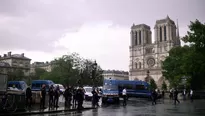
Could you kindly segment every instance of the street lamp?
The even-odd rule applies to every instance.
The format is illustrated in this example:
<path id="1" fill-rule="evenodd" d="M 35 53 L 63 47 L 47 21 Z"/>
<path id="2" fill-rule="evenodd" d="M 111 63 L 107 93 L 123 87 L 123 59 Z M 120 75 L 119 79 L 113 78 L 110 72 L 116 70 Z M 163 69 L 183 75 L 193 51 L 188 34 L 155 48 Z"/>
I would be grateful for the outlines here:
<path id="1" fill-rule="evenodd" d="M 93 87 L 94 85 L 94 80 L 96 77 L 97 64 L 95 60 L 94 63 L 92 66 L 92 75 Z"/>
<path id="2" fill-rule="evenodd" d="M 77 81 L 77 83 L 80 87 L 81 85 L 81 81 L 83 77 L 83 69 L 81 69 L 79 75 L 80 73 L 80 77 Z"/>

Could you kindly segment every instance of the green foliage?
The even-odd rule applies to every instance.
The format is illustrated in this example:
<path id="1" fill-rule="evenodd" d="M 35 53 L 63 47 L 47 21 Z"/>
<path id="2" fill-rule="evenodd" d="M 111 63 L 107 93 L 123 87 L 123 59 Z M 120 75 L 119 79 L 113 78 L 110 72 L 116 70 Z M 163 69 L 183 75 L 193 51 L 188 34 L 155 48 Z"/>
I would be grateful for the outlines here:
<path id="1" fill-rule="evenodd" d="M 81 58 L 78 54 L 74 53 L 70 55 L 64 55 L 61 57 L 52 61 L 53 65 L 52 71 L 50 72 L 45 72 L 42 76 L 41 74 L 40 79 L 45 79 L 54 81 L 56 83 L 60 83 L 60 84 L 77 86 L 78 85 L 94 85 L 92 84 L 98 85 L 102 85 L 103 80 L 102 75 L 102 70 L 99 65 L 96 71 L 95 79 L 92 79 L 91 77 L 91 73 L 93 69 L 93 65 L 94 63 L 92 60 L 86 59 Z"/>
<path id="2" fill-rule="evenodd" d="M 162 88 L 161 89 L 166 91 L 167 89 L 167 83 L 166 85 L 165 81 L 163 81 L 162 86 Z"/>
<path id="3" fill-rule="evenodd" d="M 8 80 L 11 81 L 16 80 L 17 81 L 24 80 L 22 79 L 26 76 L 24 76 L 24 72 L 20 69 L 15 69 L 17 70 L 14 70 L 8 73 L 9 74 L 8 77 L 9 77 Z"/>
<path id="4" fill-rule="evenodd" d="M 205 84 L 205 36 L 205 24 L 200 23 L 197 19 L 195 22 L 191 22 L 191 23 L 190 27 L 189 25 L 190 31 L 188 31 L 186 36 L 181 39 L 185 42 L 189 42 L 190 44 L 189 46 L 177 47 L 173 48 L 169 51 L 169 55 L 165 60 L 163 63 L 162 70 L 163 68 L 163 74 L 168 81 L 169 81 L 171 86 L 173 87 L 177 87 L 181 82 L 182 77 L 185 76 L 187 77 L 187 85 L 192 88 L 195 89 L 203 89 Z"/>
<path id="5" fill-rule="evenodd" d="M 154 79 L 150 79 L 150 87 L 152 90 L 157 88 L 157 85 Z"/>

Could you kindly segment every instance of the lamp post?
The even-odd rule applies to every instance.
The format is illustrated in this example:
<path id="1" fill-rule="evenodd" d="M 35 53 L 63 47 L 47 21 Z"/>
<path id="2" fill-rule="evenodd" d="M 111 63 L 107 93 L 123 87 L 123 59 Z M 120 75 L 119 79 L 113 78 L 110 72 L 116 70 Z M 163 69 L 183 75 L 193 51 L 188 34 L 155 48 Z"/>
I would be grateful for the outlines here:
<path id="1" fill-rule="evenodd" d="M 80 76 L 80 77 L 77 81 L 77 83 L 80 87 L 81 85 L 81 81 L 83 77 L 83 69 L 81 69 L 79 74 Z"/>
<path id="2" fill-rule="evenodd" d="M 95 60 L 94 63 L 92 65 L 92 76 L 93 86 L 94 88 L 94 81 L 96 77 L 97 64 Z"/>
<path id="3" fill-rule="evenodd" d="M 150 72 L 151 71 L 147 70 L 147 80 L 150 84 L 150 79 L 149 76 Z"/>

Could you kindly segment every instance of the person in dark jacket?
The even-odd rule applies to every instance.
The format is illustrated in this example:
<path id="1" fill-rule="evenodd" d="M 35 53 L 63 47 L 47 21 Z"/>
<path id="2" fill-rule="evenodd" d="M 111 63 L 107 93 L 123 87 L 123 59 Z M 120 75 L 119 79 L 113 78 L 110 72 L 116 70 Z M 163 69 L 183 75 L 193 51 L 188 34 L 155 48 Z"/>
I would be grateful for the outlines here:
<path id="1" fill-rule="evenodd" d="M 51 108 L 54 104 L 54 90 L 53 85 L 51 85 L 48 92 L 49 96 L 49 108 Z"/>
<path id="2" fill-rule="evenodd" d="M 58 85 L 55 89 L 54 94 L 54 107 L 57 107 L 55 108 L 59 107 L 58 104 L 60 93 L 60 89 Z"/>
<path id="3" fill-rule="evenodd" d="M 31 107 L 32 99 L 32 92 L 30 87 L 29 86 L 26 90 L 26 105 L 27 107 Z"/>
<path id="4" fill-rule="evenodd" d="M 179 90 L 175 89 L 174 94 L 174 103 L 176 106 L 176 102 L 180 103 L 180 101 L 178 99 L 178 91 Z"/>
<path id="5" fill-rule="evenodd" d="M 65 106 L 68 106 L 68 102 L 69 90 L 67 86 L 64 93 L 64 95 L 63 93 L 65 100 Z"/>
<path id="6" fill-rule="evenodd" d="M 40 107 L 41 109 L 45 109 L 46 107 L 45 108 L 45 104 L 46 90 L 46 86 L 44 85 L 43 84 L 41 89 L 40 96 L 40 100 L 41 98 L 40 103 Z"/>
<path id="7" fill-rule="evenodd" d="M 77 110 L 78 109 L 79 110 L 83 109 L 83 108 L 82 104 L 83 106 L 84 94 L 82 88 L 79 88 L 77 91 L 76 97 L 78 102 Z"/>
<path id="8" fill-rule="evenodd" d="M 99 99 L 98 94 L 95 89 L 94 87 L 92 93 L 93 94 L 92 101 L 92 105 L 93 107 L 98 106 L 98 97 Z"/>
<path id="9" fill-rule="evenodd" d="M 75 88 L 73 88 L 73 106 L 76 106 L 77 102 L 76 103 L 77 99 L 76 97 L 77 91 L 77 89 Z"/>
<path id="10" fill-rule="evenodd" d="M 152 105 L 156 105 L 157 96 L 157 92 L 154 90 L 152 90 L 152 96 L 151 94 L 152 98 Z"/>

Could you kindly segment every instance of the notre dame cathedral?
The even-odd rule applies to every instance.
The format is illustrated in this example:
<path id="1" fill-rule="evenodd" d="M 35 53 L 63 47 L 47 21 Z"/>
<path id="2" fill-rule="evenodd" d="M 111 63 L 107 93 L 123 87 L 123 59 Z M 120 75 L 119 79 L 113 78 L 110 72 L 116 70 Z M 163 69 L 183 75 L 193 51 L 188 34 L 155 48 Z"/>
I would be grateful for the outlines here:
<path id="1" fill-rule="evenodd" d="M 130 31 L 131 37 L 131 44 L 129 49 L 130 51 L 130 55 L 129 76 L 129 80 L 140 80 L 147 81 L 152 78 L 153 79 L 154 79 L 158 86 L 161 86 L 162 82 L 163 82 L 164 78 L 162 75 L 162 68 L 161 70 L 162 61 L 169 55 L 168 52 L 170 49 L 176 46 L 180 46 L 179 30 L 178 25 L 178 21 L 177 23 L 177 27 L 174 21 L 169 18 L 169 16 L 168 15 L 165 19 L 157 20 L 155 25 L 154 28 L 155 37 L 154 39 L 154 43 L 152 43 L 152 33 L 149 26 L 145 24 L 141 24 L 137 25 L 133 24 L 131 28 L 131 33 Z"/>

